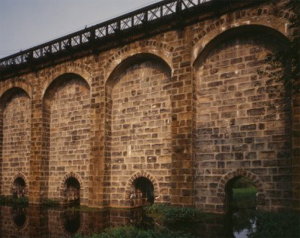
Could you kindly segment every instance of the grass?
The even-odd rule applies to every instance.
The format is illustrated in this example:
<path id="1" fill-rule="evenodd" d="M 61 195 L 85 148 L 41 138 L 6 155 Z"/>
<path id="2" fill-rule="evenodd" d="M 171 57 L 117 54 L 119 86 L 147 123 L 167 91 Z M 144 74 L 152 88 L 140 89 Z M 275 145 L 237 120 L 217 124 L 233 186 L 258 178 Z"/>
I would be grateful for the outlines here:
<path id="1" fill-rule="evenodd" d="M 257 189 L 255 188 L 234 188 L 233 191 L 233 197 L 232 206 L 233 208 L 250 209 L 254 209 L 256 206 L 256 199 Z"/>

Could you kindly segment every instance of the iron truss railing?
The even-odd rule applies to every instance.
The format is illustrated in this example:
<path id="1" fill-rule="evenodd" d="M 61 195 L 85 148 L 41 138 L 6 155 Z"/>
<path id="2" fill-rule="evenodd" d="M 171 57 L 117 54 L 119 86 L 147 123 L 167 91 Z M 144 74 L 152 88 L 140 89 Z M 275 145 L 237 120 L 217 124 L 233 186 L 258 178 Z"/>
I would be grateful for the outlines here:
<path id="1" fill-rule="evenodd" d="M 68 52 L 68 50 L 93 43 L 100 39 L 103 39 L 107 37 L 129 29 L 133 29 L 142 26 L 148 22 L 153 22 L 159 19 L 163 19 L 187 10 L 190 9 L 195 8 L 207 2 L 210 2 L 214 0 L 164 0 L 146 7 L 110 20 L 82 30 L 46 43 L 12 55 L 4 58 L 0 59 L 0 72 L 15 66 L 18 66 L 38 60 L 56 55 L 62 52 Z"/>

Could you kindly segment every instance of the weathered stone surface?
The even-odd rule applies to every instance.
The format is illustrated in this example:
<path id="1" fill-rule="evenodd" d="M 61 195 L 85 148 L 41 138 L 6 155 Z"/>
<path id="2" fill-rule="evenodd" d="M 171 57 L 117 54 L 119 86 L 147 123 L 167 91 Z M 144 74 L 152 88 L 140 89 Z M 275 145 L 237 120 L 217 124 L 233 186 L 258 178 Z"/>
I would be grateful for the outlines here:
<path id="1" fill-rule="evenodd" d="M 281 84 L 257 72 L 268 68 L 264 61 L 267 54 L 274 51 L 281 43 L 280 37 L 289 37 L 293 32 L 287 27 L 289 15 L 280 1 L 271 7 L 268 3 L 256 2 L 256 6 L 221 12 L 216 17 L 200 16 L 179 29 L 174 29 L 151 35 L 144 33 L 142 38 L 114 47 L 65 62 L 54 62 L 56 65 L 0 81 L 0 156 L 1 194 L 10 195 L 13 182 L 18 176 L 24 178 L 31 203 L 39 203 L 46 197 L 64 202 L 66 193 L 66 180 L 73 177 L 80 183 L 80 204 L 98 207 L 131 207 L 133 181 L 141 177 L 147 178 L 153 185 L 155 201 L 184 206 L 194 206 L 209 211 L 224 212 L 226 183 L 242 175 L 253 181 L 259 190 L 259 209 L 270 210 L 289 209 L 293 203 L 295 210 L 300 208 L 299 181 L 299 135 L 300 121 L 299 98 L 293 99 L 292 115 L 283 107 L 286 97 Z M 273 11 L 276 6 L 280 11 Z"/>

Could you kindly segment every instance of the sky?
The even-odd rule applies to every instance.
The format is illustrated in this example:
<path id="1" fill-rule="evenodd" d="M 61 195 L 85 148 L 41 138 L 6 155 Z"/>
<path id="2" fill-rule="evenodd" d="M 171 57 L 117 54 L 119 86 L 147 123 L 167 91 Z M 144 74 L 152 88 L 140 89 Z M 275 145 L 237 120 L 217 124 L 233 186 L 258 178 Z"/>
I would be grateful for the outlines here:
<path id="1" fill-rule="evenodd" d="M 68 34 L 110 19 L 159 1 L 160 0 L 0 0 L 0 58 L 4 57 L 46 42 Z"/>

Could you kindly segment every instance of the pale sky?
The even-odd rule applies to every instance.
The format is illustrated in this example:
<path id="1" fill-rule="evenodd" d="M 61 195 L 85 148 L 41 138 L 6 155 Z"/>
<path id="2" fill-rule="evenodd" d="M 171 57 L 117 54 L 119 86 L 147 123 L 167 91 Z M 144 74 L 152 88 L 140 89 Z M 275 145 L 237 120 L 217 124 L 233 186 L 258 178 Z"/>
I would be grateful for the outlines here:
<path id="1" fill-rule="evenodd" d="M 0 58 L 7 56 L 54 39 L 82 29 L 86 26 L 90 26 L 104 21 L 159 1 L 160 0 L 0 0 Z"/>

